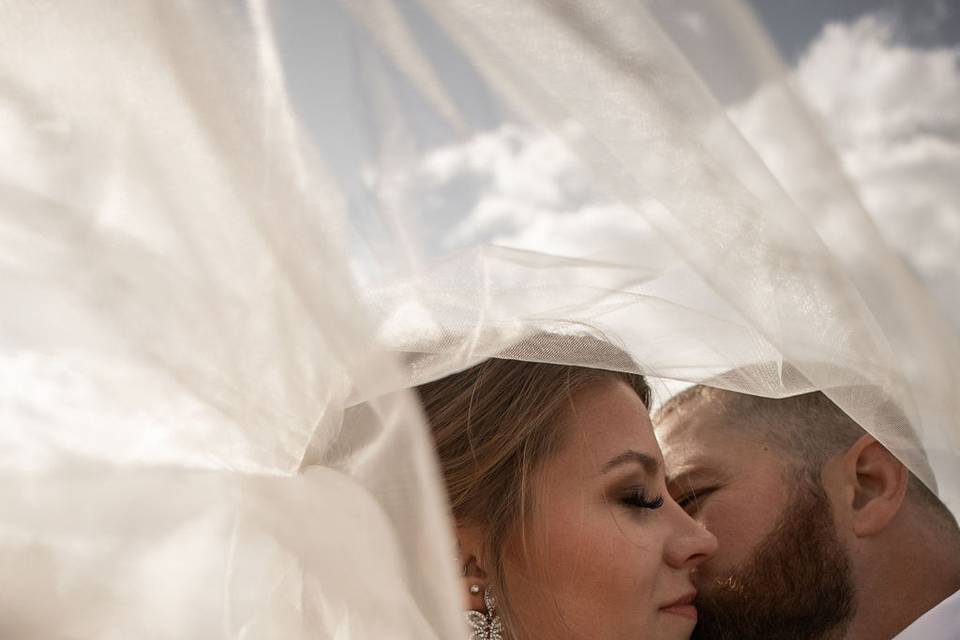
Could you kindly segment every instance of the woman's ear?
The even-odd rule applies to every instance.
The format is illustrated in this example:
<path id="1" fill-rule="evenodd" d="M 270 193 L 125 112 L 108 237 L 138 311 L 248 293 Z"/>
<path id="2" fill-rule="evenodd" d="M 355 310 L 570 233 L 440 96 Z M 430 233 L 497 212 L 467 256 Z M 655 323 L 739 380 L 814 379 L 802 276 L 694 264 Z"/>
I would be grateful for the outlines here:
<path id="1" fill-rule="evenodd" d="M 899 511 L 905 498 L 909 477 L 906 467 L 871 435 L 863 435 L 839 457 L 840 471 L 843 483 L 849 488 L 845 493 L 849 503 L 843 506 L 849 510 L 849 521 L 855 536 L 862 538 L 878 535 L 889 525 Z"/>
<path id="2" fill-rule="evenodd" d="M 478 527 L 471 527 L 458 525 L 456 531 L 459 553 L 459 563 L 462 579 L 467 609 L 480 611 L 485 608 L 483 595 L 487 585 L 487 576 L 482 558 L 484 536 L 482 530 Z"/>

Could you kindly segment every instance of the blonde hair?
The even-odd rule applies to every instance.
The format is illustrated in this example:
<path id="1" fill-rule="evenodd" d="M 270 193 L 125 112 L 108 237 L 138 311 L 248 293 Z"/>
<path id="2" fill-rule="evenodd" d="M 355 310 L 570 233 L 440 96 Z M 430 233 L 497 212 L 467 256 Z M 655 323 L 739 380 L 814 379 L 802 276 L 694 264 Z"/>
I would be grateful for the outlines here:
<path id="1" fill-rule="evenodd" d="M 589 386 L 616 381 L 626 382 L 646 405 L 650 406 L 650 389 L 641 374 L 577 366 L 492 358 L 466 370 L 416 388 L 432 431 L 453 513 L 458 525 L 483 527 L 486 542 L 481 553 L 485 572 L 499 595 L 498 609 L 507 631 L 516 631 L 516 616 L 511 607 L 503 560 L 504 546 L 510 534 L 521 533 L 535 507 L 532 489 L 535 473 L 547 459 L 565 444 L 565 433 L 561 426 L 571 410 L 573 395 Z M 617 359 L 603 358 L 607 362 L 630 360 L 619 349 L 590 338 L 594 354 L 614 355 Z M 555 347 L 564 339 L 550 340 Z"/>

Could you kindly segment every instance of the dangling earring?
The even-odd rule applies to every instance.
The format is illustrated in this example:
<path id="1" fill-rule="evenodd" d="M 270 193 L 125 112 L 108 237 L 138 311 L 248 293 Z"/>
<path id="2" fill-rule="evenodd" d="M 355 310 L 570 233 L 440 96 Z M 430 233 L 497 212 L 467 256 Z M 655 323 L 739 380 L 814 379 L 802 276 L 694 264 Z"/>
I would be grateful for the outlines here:
<path id="1" fill-rule="evenodd" d="M 484 592 L 484 602 L 486 609 L 486 613 L 472 610 L 466 612 L 467 623 L 472 631 L 471 640 L 503 640 L 501 618 L 495 614 L 496 604 L 492 586 L 488 586 Z M 473 585 L 470 590 L 473 591 Z"/>

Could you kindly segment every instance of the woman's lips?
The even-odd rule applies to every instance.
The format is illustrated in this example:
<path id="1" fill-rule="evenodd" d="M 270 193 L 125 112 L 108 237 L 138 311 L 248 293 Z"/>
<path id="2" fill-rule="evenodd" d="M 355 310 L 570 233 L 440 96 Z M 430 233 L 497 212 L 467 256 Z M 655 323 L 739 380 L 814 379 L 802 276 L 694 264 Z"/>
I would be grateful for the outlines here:
<path id="1" fill-rule="evenodd" d="M 695 606 L 691 604 L 692 605 L 672 605 L 661 609 L 662 611 L 682 616 L 697 621 L 697 610 Z"/>
<path id="2" fill-rule="evenodd" d="M 673 614 L 682 616 L 697 621 L 697 610 L 693 603 L 696 596 L 696 591 L 689 593 L 669 604 L 661 608 L 662 611 Z"/>

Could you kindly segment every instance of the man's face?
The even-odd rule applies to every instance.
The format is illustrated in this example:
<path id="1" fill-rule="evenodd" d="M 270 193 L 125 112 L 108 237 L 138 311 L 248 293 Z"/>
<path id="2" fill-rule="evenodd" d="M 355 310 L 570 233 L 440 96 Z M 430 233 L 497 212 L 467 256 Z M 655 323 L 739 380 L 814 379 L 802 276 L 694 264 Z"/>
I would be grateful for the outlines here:
<path id="1" fill-rule="evenodd" d="M 853 614 L 855 589 L 852 583 L 849 557 L 836 532 L 829 500 L 817 483 L 804 477 L 793 460 L 757 439 L 756 431 L 728 424 L 729 419 L 713 411 L 709 403 L 698 403 L 664 417 L 656 427 L 666 464 L 669 492 L 688 512 L 718 538 L 718 553 L 703 564 L 694 580 L 701 595 L 697 604 L 702 616 L 693 637 L 706 639 L 727 638 L 772 640 L 782 638 L 839 638 Z"/>
<path id="2" fill-rule="evenodd" d="M 733 426 L 724 424 L 725 417 L 716 415 L 709 405 L 694 409 L 687 404 L 667 416 L 656 425 L 656 435 L 662 446 L 669 491 L 682 507 L 718 538 L 719 551 L 699 568 L 699 581 L 708 584 L 746 562 L 757 544 L 775 527 L 792 494 L 784 479 L 784 458 L 770 447 L 749 437 L 750 431 L 742 430 L 743 435 Z"/>

